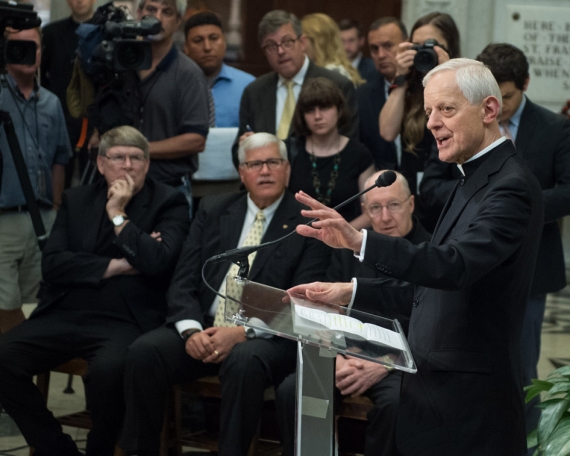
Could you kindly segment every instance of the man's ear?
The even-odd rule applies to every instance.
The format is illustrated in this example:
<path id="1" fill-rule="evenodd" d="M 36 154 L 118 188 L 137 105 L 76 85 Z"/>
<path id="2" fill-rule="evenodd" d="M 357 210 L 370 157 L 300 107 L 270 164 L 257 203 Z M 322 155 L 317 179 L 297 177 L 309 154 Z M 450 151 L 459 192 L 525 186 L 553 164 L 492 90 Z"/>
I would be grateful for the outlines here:
<path id="1" fill-rule="evenodd" d="M 303 52 L 305 52 L 307 40 L 307 36 L 303 34 L 298 38 L 301 45 L 301 48 Z"/>
<path id="2" fill-rule="evenodd" d="M 492 96 L 488 96 L 483 100 L 483 104 L 482 108 L 483 112 L 483 121 L 485 124 L 489 124 L 493 121 L 498 118 L 500 111 L 500 102 L 496 97 Z"/>
<path id="3" fill-rule="evenodd" d="M 101 156 L 102 155 L 97 155 L 97 167 L 100 174 L 103 175 L 103 161 L 105 157 Z"/>
<path id="4" fill-rule="evenodd" d="M 524 83 L 523 88 L 523 92 L 527 90 L 530 80 L 530 77 L 531 76 L 527 77 Z"/>

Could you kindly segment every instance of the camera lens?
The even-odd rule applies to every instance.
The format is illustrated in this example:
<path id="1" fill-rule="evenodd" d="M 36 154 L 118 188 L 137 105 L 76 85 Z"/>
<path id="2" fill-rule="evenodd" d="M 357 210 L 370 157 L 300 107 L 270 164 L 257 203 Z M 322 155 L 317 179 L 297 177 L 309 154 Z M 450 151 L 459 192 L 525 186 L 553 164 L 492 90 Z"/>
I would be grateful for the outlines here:
<path id="1" fill-rule="evenodd" d="M 124 46 L 121 46 L 117 53 L 117 59 L 120 64 L 123 68 L 130 69 L 137 68 L 144 59 L 144 53 L 142 49 L 134 43 L 130 43 Z"/>
<path id="2" fill-rule="evenodd" d="M 425 73 L 429 72 L 432 69 L 438 64 L 438 57 L 436 53 L 433 49 L 424 49 L 419 50 L 414 58 L 414 66 L 416 70 Z"/>
<path id="3" fill-rule="evenodd" d="M 6 44 L 6 49 L 5 53 L 6 57 L 6 62 L 10 64 L 14 64 L 31 65 L 35 64 L 36 58 L 36 44 L 34 41 L 24 40 L 9 40 Z"/>

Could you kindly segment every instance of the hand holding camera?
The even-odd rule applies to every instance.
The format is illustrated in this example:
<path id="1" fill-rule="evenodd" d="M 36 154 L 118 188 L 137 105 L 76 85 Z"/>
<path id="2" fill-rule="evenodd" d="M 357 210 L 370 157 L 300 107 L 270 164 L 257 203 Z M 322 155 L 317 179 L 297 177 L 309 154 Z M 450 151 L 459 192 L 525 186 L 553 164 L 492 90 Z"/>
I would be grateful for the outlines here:
<path id="1" fill-rule="evenodd" d="M 428 72 L 436 66 L 450 59 L 449 55 L 444 46 L 440 44 L 434 39 L 428 39 L 422 44 L 416 44 L 409 42 L 400 43 L 398 53 L 396 57 L 397 75 L 407 75 L 411 72 L 413 67 L 417 71 L 424 74 Z"/>

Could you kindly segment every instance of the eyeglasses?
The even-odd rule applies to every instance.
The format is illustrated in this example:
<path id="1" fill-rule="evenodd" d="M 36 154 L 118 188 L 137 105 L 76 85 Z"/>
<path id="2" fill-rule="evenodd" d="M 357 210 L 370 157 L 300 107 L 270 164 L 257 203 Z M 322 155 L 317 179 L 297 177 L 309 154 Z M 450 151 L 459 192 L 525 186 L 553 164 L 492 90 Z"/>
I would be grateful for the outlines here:
<path id="1" fill-rule="evenodd" d="M 267 167 L 271 170 L 279 169 L 283 164 L 287 160 L 280 158 L 272 158 L 264 161 L 258 160 L 244 162 L 242 165 L 246 167 L 250 171 L 260 171 L 263 167 L 263 165 L 267 165 Z"/>
<path id="2" fill-rule="evenodd" d="M 382 212 L 383 208 L 387 208 L 390 213 L 397 213 L 403 211 L 403 204 L 412 196 L 410 195 L 404 200 L 400 202 L 396 201 L 391 202 L 384 206 L 377 204 L 373 204 L 367 208 L 367 210 L 371 216 L 379 216 Z"/>
<path id="3" fill-rule="evenodd" d="M 129 155 L 119 154 L 111 156 L 105 155 L 105 158 L 109 159 L 113 164 L 119 165 L 123 165 L 126 161 L 127 157 L 128 157 L 132 165 L 136 166 L 141 164 L 148 159 L 143 154 Z"/>
<path id="4" fill-rule="evenodd" d="M 270 42 L 267 44 L 262 48 L 265 52 L 269 54 L 273 54 L 277 52 L 279 47 L 280 47 L 284 50 L 289 50 L 293 48 L 294 44 L 299 38 L 292 39 L 290 38 L 291 39 L 286 39 L 284 40 L 280 43 Z"/>

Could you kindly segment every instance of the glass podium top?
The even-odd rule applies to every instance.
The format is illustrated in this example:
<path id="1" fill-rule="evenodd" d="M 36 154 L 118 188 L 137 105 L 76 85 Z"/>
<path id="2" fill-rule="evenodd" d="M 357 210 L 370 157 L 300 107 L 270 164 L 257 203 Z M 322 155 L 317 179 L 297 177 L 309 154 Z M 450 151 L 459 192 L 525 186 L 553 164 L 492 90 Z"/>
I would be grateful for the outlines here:
<path id="1" fill-rule="evenodd" d="M 302 297 L 289 294 L 285 291 L 240 278 L 228 276 L 226 283 L 233 282 L 227 289 L 227 297 L 238 305 L 238 310 L 232 312 L 236 305 L 226 305 L 225 318 L 239 325 L 246 326 L 278 336 L 287 338 L 347 355 L 375 362 L 414 374 L 417 370 L 406 339 L 399 322 L 342 306 L 321 302 L 317 303 L 308 301 Z"/>

